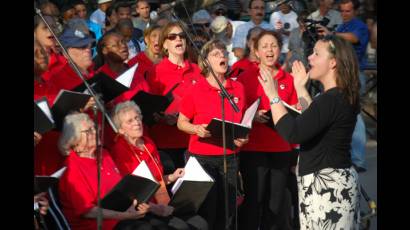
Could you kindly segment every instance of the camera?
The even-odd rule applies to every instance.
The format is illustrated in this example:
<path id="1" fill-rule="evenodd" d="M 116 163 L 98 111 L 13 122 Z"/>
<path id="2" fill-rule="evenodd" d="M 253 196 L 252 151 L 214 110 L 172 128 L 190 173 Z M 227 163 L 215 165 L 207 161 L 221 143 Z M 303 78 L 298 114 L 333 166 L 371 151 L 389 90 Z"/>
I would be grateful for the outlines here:
<path id="1" fill-rule="evenodd" d="M 302 38 L 304 42 L 306 47 L 305 50 L 306 57 L 311 54 L 316 41 L 320 39 L 319 33 L 318 32 L 317 25 L 320 25 L 326 27 L 329 23 L 330 21 L 331 20 L 325 17 L 322 20 L 318 21 L 310 19 L 304 19 L 303 21 L 306 28 L 302 35 Z"/>

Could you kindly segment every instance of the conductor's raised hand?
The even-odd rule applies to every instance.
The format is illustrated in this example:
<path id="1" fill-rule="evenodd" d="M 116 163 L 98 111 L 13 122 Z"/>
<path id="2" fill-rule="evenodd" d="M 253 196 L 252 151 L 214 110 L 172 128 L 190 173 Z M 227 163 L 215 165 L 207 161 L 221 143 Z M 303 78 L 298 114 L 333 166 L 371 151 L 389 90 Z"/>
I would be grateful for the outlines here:
<path id="1" fill-rule="evenodd" d="M 210 131 L 206 129 L 207 125 L 208 124 L 197 124 L 199 125 L 195 125 L 195 131 L 196 135 L 198 135 L 200 137 L 204 138 L 209 137 L 211 136 Z"/>
<path id="2" fill-rule="evenodd" d="M 294 80 L 294 85 L 296 89 L 301 89 L 305 87 L 307 82 L 309 78 L 309 76 L 304 65 L 301 61 L 294 61 L 292 66 L 292 70 L 291 75 L 293 76 Z"/>
<path id="3" fill-rule="evenodd" d="M 274 79 L 273 79 L 271 71 L 266 67 L 262 65 L 259 65 L 260 71 L 260 75 L 258 76 L 258 80 L 260 83 L 267 97 L 270 98 L 277 97 L 278 93 L 277 92 L 277 81 Z"/>

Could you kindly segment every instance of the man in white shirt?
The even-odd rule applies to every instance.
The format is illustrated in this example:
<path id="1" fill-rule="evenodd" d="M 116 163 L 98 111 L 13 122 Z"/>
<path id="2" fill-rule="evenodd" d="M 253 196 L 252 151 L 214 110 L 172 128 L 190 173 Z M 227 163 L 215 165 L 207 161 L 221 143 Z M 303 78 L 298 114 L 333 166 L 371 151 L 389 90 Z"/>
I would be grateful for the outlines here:
<path id="1" fill-rule="evenodd" d="M 282 46 L 281 55 L 279 59 L 280 65 L 284 62 L 287 52 L 288 54 L 289 48 L 288 50 L 289 38 L 290 32 L 294 29 L 299 27 L 299 24 L 297 22 L 297 14 L 293 11 L 291 9 L 289 5 L 288 6 L 288 1 L 284 0 L 286 1 L 281 1 L 279 7 L 280 11 L 275 12 L 271 15 L 270 20 L 270 24 L 274 26 L 275 30 L 281 33 L 282 37 Z"/>
<path id="2" fill-rule="evenodd" d="M 239 59 L 243 58 L 245 52 L 246 42 L 246 36 L 249 30 L 254 27 L 257 26 L 267 30 L 274 30 L 273 26 L 263 20 L 265 13 L 265 4 L 263 0 L 249 0 L 249 9 L 248 9 L 251 20 L 243 24 L 239 25 L 236 29 L 233 39 L 233 51 L 236 57 Z"/>
<path id="3" fill-rule="evenodd" d="M 318 2 L 319 8 L 308 16 L 308 19 L 319 21 L 323 20 L 323 18 L 326 18 L 330 20 L 326 26 L 327 28 L 334 29 L 339 25 L 343 23 L 341 15 L 339 11 L 333 9 L 333 6 L 334 0 L 317 0 Z"/>
<path id="4" fill-rule="evenodd" d="M 92 13 L 89 20 L 101 26 L 101 28 L 105 28 L 105 13 L 107 9 L 111 6 L 112 2 L 112 0 L 98 0 L 98 6 L 99 8 Z"/>

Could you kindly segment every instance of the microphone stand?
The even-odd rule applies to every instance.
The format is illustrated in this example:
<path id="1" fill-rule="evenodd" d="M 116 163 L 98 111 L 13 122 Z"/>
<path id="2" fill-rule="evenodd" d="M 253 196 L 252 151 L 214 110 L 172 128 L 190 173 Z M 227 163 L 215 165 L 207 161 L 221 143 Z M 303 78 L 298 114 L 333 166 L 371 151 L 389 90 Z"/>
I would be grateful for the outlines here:
<path id="1" fill-rule="evenodd" d="M 225 212 L 225 230 L 229 230 L 229 223 L 228 192 L 227 173 L 226 150 L 226 141 L 225 122 L 224 101 L 225 97 L 233 108 L 236 113 L 240 111 L 236 104 L 235 104 L 223 85 L 216 76 L 207 59 L 199 50 L 199 49 L 195 44 L 188 31 L 186 31 L 185 27 L 182 23 L 180 18 L 175 13 L 174 9 L 171 9 L 171 14 L 176 20 L 176 21 L 184 32 L 198 54 L 204 60 L 205 68 L 207 68 L 217 83 L 221 91 L 220 91 L 222 111 L 222 129 L 223 151 L 224 178 L 224 182 Z"/>
<path id="2" fill-rule="evenodd" d="M 52 34 L 57 43 L 61 48 L 62 52 L 77 75 L 82 81 L 86 87 L 88 91 L 95 100 L 94 113 L 94 123 L 96 127 L 96 141 L 97 147 L 96 151 L 97 155 L 97 197 L 98 201 L 97 204 L 98 208 L 97 221 L 97 229 L 100 230 L 102 229 L 102 214 L 100 192 L 101 194 L 101 176 L 100 178 L 101 170 L 101 165 L 102 147 L 101 143 L 98 138 L 99 138 L 99 128 L 101 129 L 101 134 L 103 133 L 104 123 L 99 127 L 98 124 L 97 109 L 101 111 L 102 115 L 102 123 L 104 120 L 104 115 L 106 115 L 105 109 L 103 105 L 92 88 L 90 86 L 81 73 L 81 72 L 68 53 L 61 43 L 56 35 L 48 23 L 43 16 L 40 10 L 35 6 L 35 10 L 47 27 Z"/>

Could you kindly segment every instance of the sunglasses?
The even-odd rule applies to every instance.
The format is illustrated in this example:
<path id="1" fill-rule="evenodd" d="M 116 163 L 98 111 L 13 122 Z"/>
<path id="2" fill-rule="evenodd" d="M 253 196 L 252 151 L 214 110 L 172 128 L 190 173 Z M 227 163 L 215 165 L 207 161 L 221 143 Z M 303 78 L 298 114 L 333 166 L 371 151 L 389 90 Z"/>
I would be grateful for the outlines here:
<path id="1" fill-rule="evenodd" d="M 186 33 L 184 32 L 180 32 L 182 33 L 174 34 L 176 33 L 171 33 L 167 35 L 167 39 L 172 41 L 176 39 L 177 37 L 177 36 L 181 39 L 186 39 Z"/>

